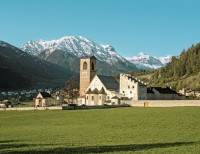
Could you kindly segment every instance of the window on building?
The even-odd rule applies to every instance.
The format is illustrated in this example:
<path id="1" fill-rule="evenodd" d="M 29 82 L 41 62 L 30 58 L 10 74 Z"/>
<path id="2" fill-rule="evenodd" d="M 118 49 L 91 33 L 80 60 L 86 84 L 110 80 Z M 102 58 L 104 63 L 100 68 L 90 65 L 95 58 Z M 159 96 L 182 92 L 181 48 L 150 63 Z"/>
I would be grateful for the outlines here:
<path id="1" fill-rule="evenodd" d="M 101 100 L 101 96 L 99 96 L 100 101 Z"/>
<path id="2" fill-rule="evenodd" d="M 134 86 L 131 87 L 134 89 Z"/>
<path id="3" fill-rule="evenodd" d="M 128 86 L 128 89 L 130 89 L 130 86 Z"/>
<path id="4" fill-rule="evenodd" d="M 110 99 L 109 95 L 108 97 L 107 95 L 107 99 Z"/>
<path id="5" fill-rule="evenodd" d="M 83 70 L 86 70 L 87 68 L 87 62 L 84 62 L 83 65 Z"/>
<path id="6" fill-rule="evenodd" d="M 125 91 L 122 92 L 125 93 Z"/>
<path id="7" fill-rule="evenodd" d="M 92 95 L 91 100 L 94 101 L 94 96 L 93 97 Z"/>
<path id="8" fill-rule="evenodd" d="M 130 94 L 132 94 L 132 91 L 130 91 Z"/>
<path id="9" fill-rule="evenodd" d="M 92 66 L 91 70 L 94 70 L 94 63 L 92 61 L 92 65 L 90 66 Z"/>

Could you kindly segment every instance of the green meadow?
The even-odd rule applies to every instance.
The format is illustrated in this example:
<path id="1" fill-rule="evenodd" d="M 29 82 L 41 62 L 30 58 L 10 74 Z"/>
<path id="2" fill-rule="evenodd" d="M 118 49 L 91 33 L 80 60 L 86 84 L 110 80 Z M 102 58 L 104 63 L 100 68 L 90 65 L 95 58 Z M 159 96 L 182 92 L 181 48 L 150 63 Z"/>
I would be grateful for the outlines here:
<path id="1" fill-rule="evenodd" d="M 104 109 L 82 110 L 70 110 L 52 111 L 48 110 L 44 111 L 0 111 L 0 154 L 33 153 L 104 153 L 173 153 L 177 154 L 190 153 L 200 153 L 200 107 L 185 107 L 163 108 L 143 108 L 125 107 L 127 108 Z"/>

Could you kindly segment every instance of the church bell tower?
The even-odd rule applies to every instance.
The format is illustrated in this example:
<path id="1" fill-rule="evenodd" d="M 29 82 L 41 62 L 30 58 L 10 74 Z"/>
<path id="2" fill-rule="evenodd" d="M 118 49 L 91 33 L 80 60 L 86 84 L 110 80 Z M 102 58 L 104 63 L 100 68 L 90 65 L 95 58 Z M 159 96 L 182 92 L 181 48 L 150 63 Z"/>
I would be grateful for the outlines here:
<path id="1" fill-rule="evenodd" d="M 96 74 L 96 58 L 95 56 L 92 56 L 88 57 L 82 57 L 80 60 L 80 96 L 86 95 L 85 94 L 86 90 L 88 87 L 90 83 Z"/>

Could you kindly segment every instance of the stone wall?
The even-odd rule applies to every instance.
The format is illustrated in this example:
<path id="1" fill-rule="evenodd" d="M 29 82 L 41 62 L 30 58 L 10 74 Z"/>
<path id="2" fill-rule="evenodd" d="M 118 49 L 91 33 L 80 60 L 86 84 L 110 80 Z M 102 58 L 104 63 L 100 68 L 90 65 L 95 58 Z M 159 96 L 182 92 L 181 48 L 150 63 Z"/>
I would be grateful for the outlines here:
<path id="1" fill-rule="evenodd" d="M 50 107 L 20 107 L 6 108 L 0 108 L 0 111 L 22 111 L 37 110 L 61 110 L 62 108 L 62 106 L 54 106 Z"/>
<path id="2" fill-rule="evenodd" d="M 121 103 L 127 104 L 134 107 L 173 107 L 190 106 L 200 106 L 200 100 L 124 100 L 120 102 L 123 102 Z"/>
<path id="3" fill-rule="evenodd" d="M 112 108 L 127 107 L 131 107 L 129 105 L 125 104 L 121 104 L 119 105 L 100 105 L 86 106 L 62 106 L 62 110 L 74 110 L 79 109 L 77 110 L 91 109 L 103 109 Z"/>

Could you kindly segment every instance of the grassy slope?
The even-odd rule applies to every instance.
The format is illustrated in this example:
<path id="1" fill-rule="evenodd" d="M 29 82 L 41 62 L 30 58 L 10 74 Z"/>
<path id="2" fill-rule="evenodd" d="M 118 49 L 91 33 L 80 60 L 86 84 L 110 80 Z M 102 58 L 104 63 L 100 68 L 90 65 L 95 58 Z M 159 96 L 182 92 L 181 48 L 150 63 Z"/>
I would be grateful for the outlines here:
<path id="1" fill-rule="evenodd" d="M 198 107 L 185 107 L 181 108 L 123 108 L 113 109 L 91 110 L 63 111 L 24 111 L 0 112 L 0 153 L 14 153 L 18 152 L 25 153 L 96 153 L 110 152 L 121 153 L 173 153 L 200 153 L 200 135 L 199 131 L 200 125 L 199 121 L 200 113 Z"/>
<path id="2" fill-rule="evenodd" d="M 135 76 L 142 81 L 147 82 L 145 83 L 150 83 L 151 82 L 151 78 L 153 74 L 154 73 L 149 73 L 151 74 L 138 75 Z"/>
<path id="3" fill-rule="evenodd" d="M 183 77 L 177 81 L 173 81 L 167 82 L 161 85 L 159 83 L 159 85 L 152 83 L 152 79 L 151 79 L 153 75 L 154 74 L 150 72 L 149 74 L 139 75 L 141 74 L 137 75 L 136 76 L 136 77 L 152 86 L 169 86 L 169 87 L 173 85 L 177 85 L 179 83 L 177 82 L 182 82 L 183 85 L 186 85 L 182 87 L 187 87 L 189 89 L 194 89 L 194 88 L 198 83 L 199 85 L 199 81 L 198 81 L 200 78 L 200 71 L 198 74 L 189 76 L 190 77 Z"/>

